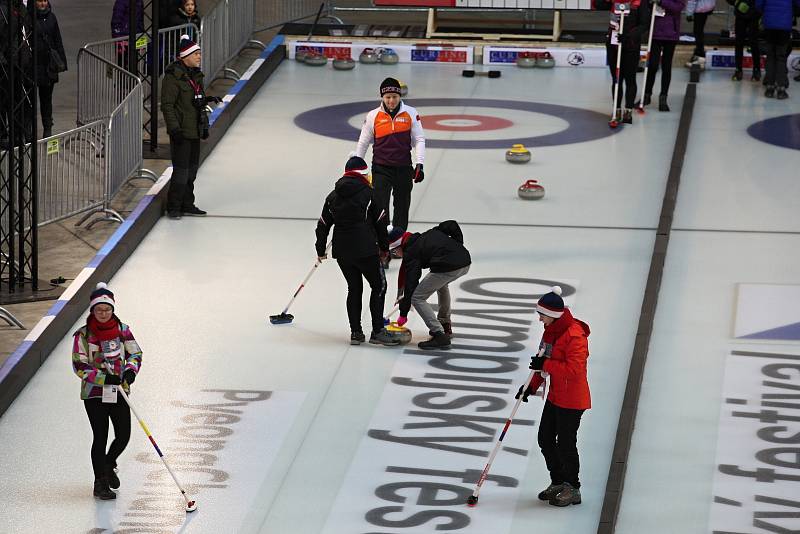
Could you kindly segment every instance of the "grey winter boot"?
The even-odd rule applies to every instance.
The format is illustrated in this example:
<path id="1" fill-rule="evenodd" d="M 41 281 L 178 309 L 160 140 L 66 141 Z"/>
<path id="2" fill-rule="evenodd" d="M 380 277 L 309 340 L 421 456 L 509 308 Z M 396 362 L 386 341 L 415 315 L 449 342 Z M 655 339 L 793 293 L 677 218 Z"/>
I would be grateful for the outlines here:
<path id="1" fill-rule="evenodd" d="M 563 507 L 573 504 L 576 505 L 581 503 L 581 495 L 579 489 L 574 487 L 568 483 L 564 483 L 563 487 L 560 492 L 549 500 L 549 504 L 556 506 Z"/>
<path id="2" fill-rule="evenodd" d="M 563 488 L 565 486 L 562 484 L 555 484 L 551 483 L 545 490 L 541 491 L 538 495 L 538 500 L 548 501 L 555 497 Z"/>
<path id="3" fill-rule="evenodd" d="M 394 346 L 399 345 L 400 341 L 391 335 L 385 328 L 377 332 L 373 332 L 370 337 L 369 342 L 371 344 L 383 345 L 388 346 Z"/>

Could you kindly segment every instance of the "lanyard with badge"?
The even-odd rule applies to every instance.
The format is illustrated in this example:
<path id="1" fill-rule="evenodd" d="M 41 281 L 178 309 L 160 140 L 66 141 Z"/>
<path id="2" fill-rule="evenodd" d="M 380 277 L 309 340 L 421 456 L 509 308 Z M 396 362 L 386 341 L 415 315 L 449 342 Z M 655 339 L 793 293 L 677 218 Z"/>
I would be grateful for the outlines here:
<path id="1" fill-rule="evenodd" d="M 100 347 L 106 363 L 112 363 L 116 360 L 120 359 L 122 355 L 122 345 L 117 337 L 116 339 L 101 341 Z M 103 388 L 102 403 L 116 403 L 117 401 L 118 391 L 119 385 L 104 385 Z"/>

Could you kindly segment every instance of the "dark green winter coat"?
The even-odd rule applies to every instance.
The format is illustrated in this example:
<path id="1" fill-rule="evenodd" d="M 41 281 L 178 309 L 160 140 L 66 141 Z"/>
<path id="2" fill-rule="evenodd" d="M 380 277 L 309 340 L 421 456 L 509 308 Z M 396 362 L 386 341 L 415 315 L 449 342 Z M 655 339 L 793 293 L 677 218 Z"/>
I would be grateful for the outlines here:
<path id="1" fill-rule="evenodd" d="M 179 129 L 185 139 L 198 139 L 202 137 L 203 129 L 200 113 L 204 113 L 195 104 L 195 91 L 191 84 L 190 79 L 198 85 L 203 96 L 203 106 L 206 102 L 203 90 L 203 73 L 198 69 L 191 69 L 185 66 L 181 60 L 172 63 L 166 68 L 161 90 L 161 109 L 166 123 L 167 131 L 171 134 Z"/>

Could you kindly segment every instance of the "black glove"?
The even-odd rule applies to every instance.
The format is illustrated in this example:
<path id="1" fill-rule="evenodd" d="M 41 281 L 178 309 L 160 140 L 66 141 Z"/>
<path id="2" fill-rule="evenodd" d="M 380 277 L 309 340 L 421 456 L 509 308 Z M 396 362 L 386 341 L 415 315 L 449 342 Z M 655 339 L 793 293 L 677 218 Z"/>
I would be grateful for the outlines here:
<path id="1" fill-rule="evenodd" d="M 530 369 L 540 371 L 543 369 L 543 366 L 545 358 L 541 356 L 535 356 L 531 358 L 531 362 L 529 368 Z"/>
<path id="2" fill-rule="evenodd" d="M 171 132 L 167 132 L 172 142 L 177 145 L 177 144 L 181 144 L 183 143 L 185 139 L 183 134 L 181 130 L 175 130 Z"/>
<path id="3" fill-rule="evenodd" d="M 424 164 L 418 163 L 415 168 L 414 177 L 413 181 L 416 183 L 420 183 L 424 180 L 424 176 L 423 165 Z"/>
<path id="4" fill-rule="evenodd" d="M 694 19 L 693 15 L 687 15 L 686 20 L 691 23 Z"/>
<path id="5" fill-rule="evenodd" d="M 136 373 L 131 369 L 126 369 L 123 373 L 122 377 L 124 382 L 125 382 L 129 385 L 133 384 L 136 378 Z"/>
<path id="6" fill-rule="evenodd" d="M 627 34 L 619 33 L 617 35 L 617 40 L 619 44 L 623 44 L 626 38 L 627 38 Z"/>
<path id="7" fill-rule="evenodd" d="M 531 388 L 529 386 L 525 391 L 523 395 L 523 388 L 526 386 L 522 385 L 519 389 L 516 395 L 515 394 L 515 399 L 519 399 L 521 395 L 522 397 L 522 401 L 527 403 L 528 402 L 528 398 L 533 392 Z"/>
<path id="8" fill-rule="evenodd" d="M 209 131 L 207 128 L 202 130 L 201 139 L 204 140 L 208 139 L 209 135 Z"/>
<path id="9" fill-rule="evenodd" d="M 110 374 L 106 374 L 104 385 L 119 385 L 123 382 L 122 381 L 119 375 Z"/>

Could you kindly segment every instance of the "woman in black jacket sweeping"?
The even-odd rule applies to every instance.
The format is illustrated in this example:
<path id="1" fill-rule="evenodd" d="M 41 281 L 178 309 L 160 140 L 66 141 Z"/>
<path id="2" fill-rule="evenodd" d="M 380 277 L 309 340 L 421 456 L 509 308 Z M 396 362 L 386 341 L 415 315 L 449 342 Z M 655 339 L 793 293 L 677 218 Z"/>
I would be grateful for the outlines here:
<path id="1" fill-rule="evenodd" d="M 48 137 L 52 135 L 53 119 L 52 98 L 54 86 L 58 81 L 58 74 L 62 67 L 66 70 L 67 62 L 57 19 L 51 8 L 49 0 L 36 0 L 36 12 L 38 28 L 38 44 L 37 67 L 36 71 L 43 133 L 42 137 Z M 57 65 L 57 59 L 52 56 L 54 52 L 61 60 L 61 65 Z"/>
<path id="2" fill-rule="evenodd" d="M 399 341 L 391 336 L 384 328 L 383 310 L 385 301 L 386 281 L 380 258 L 388 256 L 388 240 L 386 212 L 373 199 L 373 192 L 368 176 L 368 166 L 362 158 L 354 156 L 347 161 L 344 175 L 336 182 L 335 189 L 326 198 L 316 229 L 316 243 L 317 261 L 327 259 L 326 242 L 330 231 L 333 226 L 332 255 L 336 260 L 347 282 L 348 292 L 346 304 L 351 332 L 350 343 L 357 346 L 366 339 L 361 326 L 361 314 L 363 282 L 362 277 L 366 279 L 371 288 L 370 309 L 372 322 L 369 343 L 384 345 L 398 345 Z"/>

